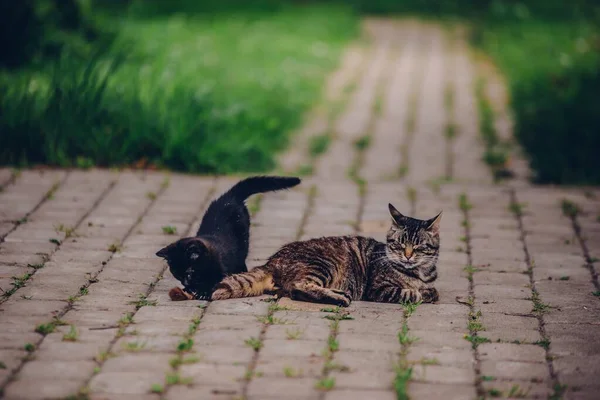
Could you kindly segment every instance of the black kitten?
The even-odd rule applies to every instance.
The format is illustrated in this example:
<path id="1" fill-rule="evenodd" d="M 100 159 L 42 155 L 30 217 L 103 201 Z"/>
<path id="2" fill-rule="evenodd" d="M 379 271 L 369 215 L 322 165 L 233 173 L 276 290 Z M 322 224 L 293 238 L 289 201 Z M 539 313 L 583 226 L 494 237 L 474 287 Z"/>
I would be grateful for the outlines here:
<path id="1" fill-rule="evenodd" d="M 174 277 L 182 283 L 186 292 L 198 299 L 208 299 L 216 285 L 227 275 L 247 272 L 245 261 L 248 254 L 249 241 L 250 216 L 244 201 L 253 194 L 279 190 L 289 188 L 297 185 L 302 181 L 298 178 L 292 177 L 279 177 L 259 176 L 248 178 L 239 182 L 228 191 L 210 204 L 203 218 L 196 236 L 181 239 L 158 251 L 156 255 L 167 260 L 170 270 Z"/>

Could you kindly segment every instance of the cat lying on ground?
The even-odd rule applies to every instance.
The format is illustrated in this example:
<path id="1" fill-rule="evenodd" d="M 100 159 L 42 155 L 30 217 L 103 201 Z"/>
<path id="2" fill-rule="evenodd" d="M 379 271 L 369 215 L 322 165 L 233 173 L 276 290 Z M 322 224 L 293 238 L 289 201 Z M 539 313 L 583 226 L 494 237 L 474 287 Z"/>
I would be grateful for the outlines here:
<path id="1" fill-rule="evenodd" d="M 427 221 L 404 216 L 390 203 L 389 208 L 392 218 L 392 225 L 387 234 L 387 243 L 382 243 L 370 238 L 355 236 L 327 237 L 289 243 L 272 256 L 264 266 L 257 267 L 249 272 L 227 276 L 217 286 L 211 298 L 216 300 L 260 295 L 277 287 L 281 294 L 297 300 L 347 306 L 354 300 L 397 303 L 401 302 L 435 302 L 440 297 L 433 284 L 437 277 L 436 265 L 440 248 L 439 226 L 442 212 Z"/>
<path id="2" fill-rule="evenodd" d="M 167 260 L 172 275 L 183 284 L 184 288 L 173 288 L 169 294 L 172 300 L 201 299 L 208 299 L 213 291 L 216 284 L 229 275 L 247 272 L 245 261 L 248 254 L 249 243 L 250 216 L 244 201 L 253 194 L 286 189 L 297 185 L 302 181 L 298 178 L 290 177 L 257 176 L 245 179 L 239 182 L 228 191 L 210 204 L 203 218 L 196 236 L 183 238 L 159 250 L 156 255 Z"/>

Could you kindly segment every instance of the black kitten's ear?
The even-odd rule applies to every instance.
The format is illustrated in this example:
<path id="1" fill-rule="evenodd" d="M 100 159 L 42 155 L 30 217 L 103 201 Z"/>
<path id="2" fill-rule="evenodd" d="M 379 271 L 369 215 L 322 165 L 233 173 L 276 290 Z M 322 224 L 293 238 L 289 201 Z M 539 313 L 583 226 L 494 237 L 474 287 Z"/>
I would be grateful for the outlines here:
<path id="1" fill-rule="evenodd" d="M 442 210 L 440 213 L 431 219 L 427 221 L 427 230 L 433 234 L 436 235 L 440 234 L 439 233 L 439 227 L 442 215 Z"/>
<path id="2" fill-rule="evenodd" d="M 168 255 L 169 255 L 173 247 L 173 244 L 171 244 L 163 248 L 156 253 L 156 256 L 166 259 L 168 259 Z"/>
<path id="3" fill-rule="evenodd" d="M 406 217 L 402 214 L 390 203 L 389 202 L 388 207 L 391 215 L 393 219 L 396 224 L 401 226 L 404 225 L 404 220 L 405 222 Z"/>

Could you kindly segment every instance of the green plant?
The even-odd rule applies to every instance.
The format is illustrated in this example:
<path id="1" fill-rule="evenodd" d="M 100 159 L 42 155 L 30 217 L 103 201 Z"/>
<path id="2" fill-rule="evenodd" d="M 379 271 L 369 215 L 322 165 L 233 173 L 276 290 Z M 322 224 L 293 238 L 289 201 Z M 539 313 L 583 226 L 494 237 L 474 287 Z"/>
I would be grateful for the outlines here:
<path id="1" fill-rule="evenodd" d="M 164 226 L 161 228 L 163 233 L 169 235 L 176 235 L 177 233 L 177 228 L 174 226 L 173 226 L 167 225 L 169 226 Z"/>
<path id="2" fill-rule="evenodd" d="M 25 351 L 29 352 L 30 353 L 36 350 L 34 345 L 30 343 L 26 343 L 24 346 Z"/>
<path id="3" fill-rule="evenodd" d="M 317 382 L 315 386 L 317 390 L 328 391 L 334 388 L 335 384 L 335 378 L 331 377 L 325 377 L 327 378 L 323 378 Z"/>
<path id="4" fill-rule="evenodd" d="M 415 337 L 410 335 L 409 333 L 408 324 L 404 323 L 399 333 L 398 334 L 398 338 L 401 345 L 409 345 L 413 343 L 419 339 Z"/>
<path id="5" fill-rule="evenodd" d="M 332 315 L 326 315 L 322 318 L 328 319 L 333 321 L 348 320 L 354 320 L 354 317 L 346 313 L 336 313 Z"/>
<path id="6" fill-rule="evenodd" d="M 245 344 L 250 347 L 255 351 L 259 351 L 263 346 L 263 345 L 262 341 L 258 338 L 251 337 L 251 338 L 245 340 Z"/>
<path id="7" fill-rule="evenodd" d="M 485 343 L 489 343 L 492 341 L 488 338 L 476 335 L 465 335 L 464 337 L 467 341 L 471 342 L 473 348 L 477 348 L 479 344 Z"/>
<path id="8" fill-rule="evenodd" d="M 309 150 L 311 157 L 315 158 L 322 154 L 326 152 L 330 144 L 331 140 L 331 136 L 328 134 L 324 134 L 311 137 L 309 144 Z"/>
<path id="9" fill-rule="evenodd" d="M 413 370 L 404 366 L 400 365 L 396 367 L 394 381 L 394 389 L 396 393 L 396 398 L 399 400 L 409 400 L 408 389 L 408 383 L 411 379 Z"/>
<path id="10" fill-rule="evenodd" d="M 535 342 L 533 343 L 540 346 L 547 350 L 549 349 L 550 345 L 550 341 L 547 339 L 543 339 Z"/>
<path id="11" fill-rule="evenodd" d="M 110 245 L 109 246 L 107 250 L 113 253 L 119 252 L 122 250 L 122 246 L 120 243 L 116 242 Z"/>
<path id="12" fill-rule="evenodd" d="M 54 332 L 55 328 L 55 326 L 53 323 L 49 323 L 47 324 L 42 324 L 38 325 L 35 329 L 35 332 L 39 333 L 45 336 L 46 335 L 51 333 Z"/>
<path id="13" fill-rule="evenodd" d="M 576 217 L 580 212 L 580 210 L 579 206 L 575 203 L 567 199 L 563 199 L 561 203 L 561 205 L 562 211 L 564 215 L 572 218 Z"/>
<path id="14" fill-rule="evenodd" d="M 161 384 L 152 384 L 150 391 L 153 393 L 155 393 L 160 394 L 164 392 L 164 386 Z"/>
<path id="15" fill-rule="evenodd" d="M 357 139 L 354 143 L 355 148 L 360 151 L 362 151 L 366 150 L 369 146 L 371 141 L 371 137 L 367 135 L 366 135 Z"/>
<path id="16" fill-rule="evenodd" d="M 486 375 L 482 376 L 482 381 L 491 381 L 495 380 L 495 377 L 493 376 L 484 376 Z"/>
<path id="17" fill-rule="evenodd" d="M 302 374 L 302 371 L 300 370 L 295 369 L 291 367 L 287 367 L 287 366 L 283 368 L 283 372 L 286 377 L 291 378 L 297 377 Z"/>
<path id="18" fill-rule="evenodd" d="M 323 312 L 334 313 L 338 313 L 340 311 L 340 307 L 324 307 L 326 308 L 321 308 L 320 311 Z"/>
<path id="19" fill-rule="evenodd" d="M 293 340 L 297 339 L 302 335 L 303 331 L 298 328 L 297 328 L 293 330 L 286 330 L 286 338 L 289 340 Z"/>
<path id="20" fill-rule="evenodd" d="M 463 212 L 467 212 L 468 211 L 472 208 L 472 204 L 470 203 L 466 194 L 465 193 L 461 193 L 459 196 L 459 207 Z"/>
<path id="21" fill-rule="evenodd" d="M 128 342 L 123 344 L 123 348 L 128 351 L 135 352 L 142 351 L 145 347 L 145 343 L 143 342 L 136 341 L 132 342 Z"/>
<path id="22" fill-rule="evenodd" d="M 137 309 L 138 309 L 145 306 L 156 306 L 157 304 L 157 300 L 148 300 L 144 294 L 139 294 L 139 300 L 135 301 L 131 301 L 130 304 L 135 304 L 136 308 Z"/>
<path id="23" fill-rule="evenodd" d="M 194 344 L 194 343 L 193 339 L 189 338 L 187 338 L 180 341 L 177 346 L 177 351 L 180 352 L 187 352 L 191 350 Z"/>
<path id="24" fill-rule="evenodd" d="M 77 330 L 74 325 L 70 325 L 70 327 L 69 332 L 63 335 L 63 341 L 76 341 L 78 337 L 78 333 Z"/>
<path id="25" fill-rule="evenodd" d="M 168 373 L 166 376 L 166 381 L 167 385 L 177 385 L 179 384 L 184 385 L 188 385 L 192 384 L 193 380 L 193 379 L 188 377 L 184 378 L 180 374 L 176 372 L 171 372 L 173 373 Z"/>

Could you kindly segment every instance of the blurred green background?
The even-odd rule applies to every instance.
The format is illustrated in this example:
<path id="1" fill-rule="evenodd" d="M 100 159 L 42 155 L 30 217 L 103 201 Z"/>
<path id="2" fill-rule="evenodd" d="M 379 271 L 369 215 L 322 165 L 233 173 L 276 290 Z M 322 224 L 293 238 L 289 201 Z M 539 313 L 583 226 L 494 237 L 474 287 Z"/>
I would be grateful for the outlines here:
<path id="1" fill-rule="evenodd" d="M 358 24 L 362 14 L 413 15 L 469 25 L 473 44 L 491 56 L 508 80 L 517 136 L 526 151 L 539 182 L 570 183 L 600 183 L 600 61 L 600 7 L 598 1 L 418 0 L 313 0 L 221 0 L 217 2 L 196 0 L 0 0 L 0 158 L 0 163 L 23 166 L 40 163 L 63 166 L 122 165 L 155 166 L 193 172 L 225 173 L 243 171 L 266 171 L 274 167 L 274 154 L 287 145 L 290 132 L 300 123 L 304 114 L 320 97 L 325 76 L 336 66 L 344 46 L 358 35 Z"/>

